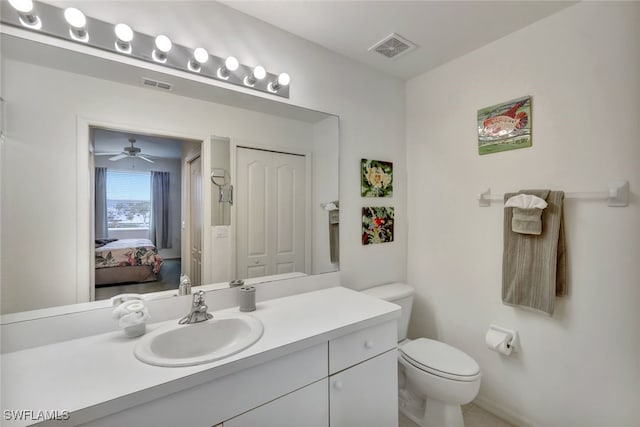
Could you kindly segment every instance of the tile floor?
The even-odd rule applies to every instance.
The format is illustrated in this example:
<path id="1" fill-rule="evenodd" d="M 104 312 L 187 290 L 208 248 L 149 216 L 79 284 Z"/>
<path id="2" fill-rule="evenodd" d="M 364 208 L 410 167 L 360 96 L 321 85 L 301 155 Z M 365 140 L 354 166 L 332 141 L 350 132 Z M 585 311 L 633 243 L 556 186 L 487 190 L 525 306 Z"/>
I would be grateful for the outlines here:
<path id="1" fill-rule="evenodd" d="M 512 425 L 477 406 L 472 403 L 463 406 L 463 416 L 465 424 L 465 427 L 513 427 Z M 399 427 L 417 427 L 417 425 L 407 418 L 400 414 L 400 418 Z"/>

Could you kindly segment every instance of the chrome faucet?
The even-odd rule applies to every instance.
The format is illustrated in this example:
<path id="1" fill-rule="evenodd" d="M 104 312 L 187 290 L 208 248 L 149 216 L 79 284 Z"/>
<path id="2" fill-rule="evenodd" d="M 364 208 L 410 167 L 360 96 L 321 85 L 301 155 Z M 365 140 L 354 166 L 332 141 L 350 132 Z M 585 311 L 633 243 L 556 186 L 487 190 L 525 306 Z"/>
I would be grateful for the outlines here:
<path id="1" fill-rule="evenodd" d="M 179 324 L 189 324 L 196 323 L 208 320 L 214 317 L 213 315 L 207 312 L 208 308 L 205 302 L 205 291 L 199 291 L 193 294 L 193 300 L 191 310 L 189 314 L 182 318 L 179 322 Z"/>

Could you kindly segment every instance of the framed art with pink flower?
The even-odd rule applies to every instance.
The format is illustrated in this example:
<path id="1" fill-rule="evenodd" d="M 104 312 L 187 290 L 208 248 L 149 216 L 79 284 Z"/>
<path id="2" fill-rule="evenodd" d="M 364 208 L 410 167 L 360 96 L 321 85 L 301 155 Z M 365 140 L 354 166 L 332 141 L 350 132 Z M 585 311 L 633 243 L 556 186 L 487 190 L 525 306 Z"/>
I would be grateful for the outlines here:
<path id="1" fill-rule="evenodd" d="M 394 207 L 362 207 L 362 244 L 365 245 L 390 242 L 394 240 Z"/>
<path id="2" fill-rule="evenodd" d="M 362 197 L 392 197 L 393 193 L 393 162 L 388 162 L 375 160 L 361 159 L 361 193 Z"/>

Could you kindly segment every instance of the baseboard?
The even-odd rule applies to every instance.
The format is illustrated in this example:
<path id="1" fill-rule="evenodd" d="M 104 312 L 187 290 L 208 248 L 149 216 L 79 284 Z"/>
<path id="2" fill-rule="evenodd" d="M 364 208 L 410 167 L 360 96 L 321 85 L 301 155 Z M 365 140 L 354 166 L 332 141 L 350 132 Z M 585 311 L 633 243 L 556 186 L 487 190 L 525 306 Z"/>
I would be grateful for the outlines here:
<path id="1" fill-rule="evenodd" d="M 516 427 L 540 427 L 525 417 L 501 406 L 497 404 L 493 401 L 482 396 L 478 396 L 472 403 L 513 425 Z"/>

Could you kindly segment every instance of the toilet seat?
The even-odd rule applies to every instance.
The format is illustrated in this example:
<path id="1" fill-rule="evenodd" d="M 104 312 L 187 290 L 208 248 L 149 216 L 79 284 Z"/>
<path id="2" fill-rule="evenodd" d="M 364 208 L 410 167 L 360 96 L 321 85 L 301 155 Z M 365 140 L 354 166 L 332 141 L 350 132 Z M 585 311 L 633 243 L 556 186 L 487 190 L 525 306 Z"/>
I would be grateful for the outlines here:
<path id="1" fill-rule="evenodd" d="M 415 340 L 408 342 L 399 348 L 400 354 L 403 359 L 418 369 L 440 377 L 458 381 L 464 381 L 469 382 L 477 380 L 480 376 L 480 370 L 478 364 L 469 356 L 465 353 L 453 347 L 441 342 L 425 338 L 420 338 Z"/>

